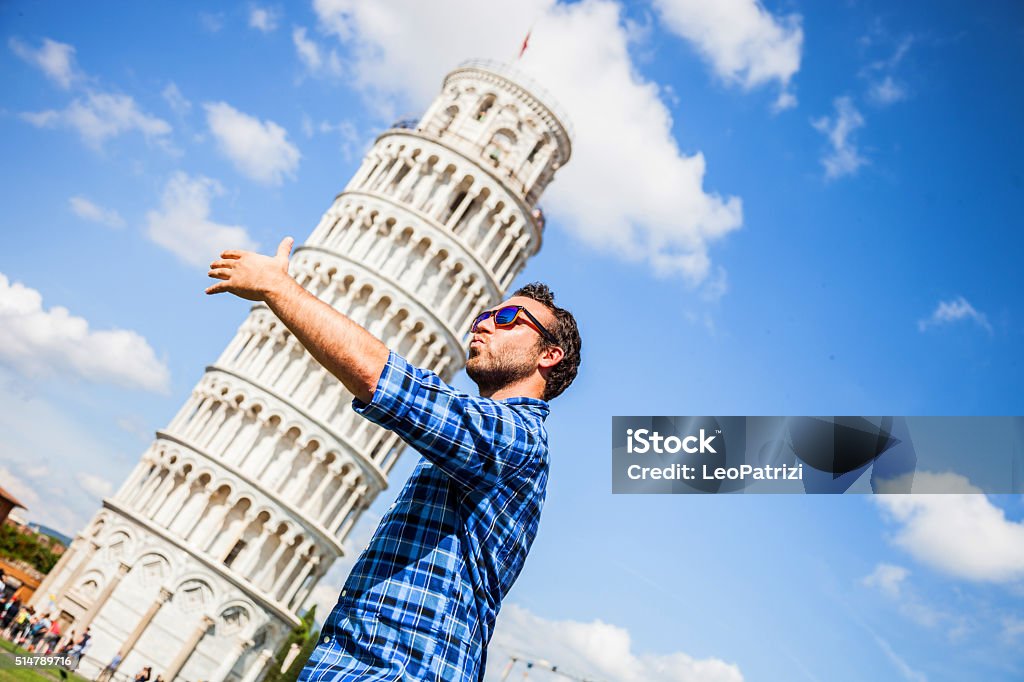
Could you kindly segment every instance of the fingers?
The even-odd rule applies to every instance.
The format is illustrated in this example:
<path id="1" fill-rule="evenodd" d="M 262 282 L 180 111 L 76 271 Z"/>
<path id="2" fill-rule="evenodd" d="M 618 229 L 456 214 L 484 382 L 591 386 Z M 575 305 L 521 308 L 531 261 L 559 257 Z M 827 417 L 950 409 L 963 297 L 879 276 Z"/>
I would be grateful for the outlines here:
<path id="1" fill-rule="evenodd" d="M 225 280 L 230 279 L 231 275 L 231 270 L 227 268 L 211 268 L 208 273 L 208 276 L 212 278 Z"/>
<path id="2" fill-rule="evenodd" d="M 221 253 L 221 259 L 238 259 L 242 257 L 247 252 L 240 250 L 227 250 Z"/>
<path id="3" fill-rule="evenodd" d="M 209 295 L 221 293 L 229 291 L 229 285 L 225 282 L 221 282 L 213 285 L 209 287 L 204 292 Z"/>
<path id="4" fill-rule="evenodd" d="M 211 269 L 225 268 L 229 269 L 235 266 L 234 259 L 223 259 L 221 260 L 217 260 L 211 263 L 210 268 Z"/>
<path id="5" fill-rule="evenodd" d="M 290 254 L 294 241 L 293 237 L 285 237 L 280 243 L 277 249 L 276 257 L 287 260 Z"/>

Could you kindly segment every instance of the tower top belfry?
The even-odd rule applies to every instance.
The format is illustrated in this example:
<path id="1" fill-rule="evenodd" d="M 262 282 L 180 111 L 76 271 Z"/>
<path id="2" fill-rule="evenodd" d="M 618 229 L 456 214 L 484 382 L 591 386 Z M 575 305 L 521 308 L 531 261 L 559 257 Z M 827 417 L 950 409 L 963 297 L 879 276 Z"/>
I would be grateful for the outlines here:
<path id="1" fill-rule="evenodd" d="M 501 62 L 486 60 L 465 61 L 445 77 L 440 95 L 419 121 L 417 129 L 478 160 L 483 168 L 508 185 L 528 207 L 533 207 L 556 171 L 568 162 L 572 149 L 572 129 L 568 117 L 545 90 L 525 75 Z"/>

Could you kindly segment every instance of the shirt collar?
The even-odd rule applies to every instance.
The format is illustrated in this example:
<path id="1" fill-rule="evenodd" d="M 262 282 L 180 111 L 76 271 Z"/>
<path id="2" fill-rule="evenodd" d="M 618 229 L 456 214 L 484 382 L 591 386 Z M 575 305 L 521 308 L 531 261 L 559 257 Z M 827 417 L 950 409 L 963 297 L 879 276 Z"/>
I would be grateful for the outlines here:
<path id="1" fill-rule="evenodd" d="M 499 399 L 498 402 L 511 406 L 521 406 L 537 414 L 543 419 L 547 417 L 550 411 L 550 407 L 549 403 L 543 400 L 535 398 L 522 396 Z"/>

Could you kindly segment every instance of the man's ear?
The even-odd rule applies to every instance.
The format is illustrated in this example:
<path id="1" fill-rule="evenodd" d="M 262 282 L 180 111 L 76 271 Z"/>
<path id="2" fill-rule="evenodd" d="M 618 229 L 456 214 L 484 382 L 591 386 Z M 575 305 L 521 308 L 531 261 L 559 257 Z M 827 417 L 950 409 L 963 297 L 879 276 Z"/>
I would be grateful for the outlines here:
<path id="1" fill-rule="evenodd" d="M 564 350 L 557 346 L 546 346 L 542 352 L 538 360 L 538 364 L 541 369 L 549 369 L 559 363 L 563 358 L 565 354 Z"/>

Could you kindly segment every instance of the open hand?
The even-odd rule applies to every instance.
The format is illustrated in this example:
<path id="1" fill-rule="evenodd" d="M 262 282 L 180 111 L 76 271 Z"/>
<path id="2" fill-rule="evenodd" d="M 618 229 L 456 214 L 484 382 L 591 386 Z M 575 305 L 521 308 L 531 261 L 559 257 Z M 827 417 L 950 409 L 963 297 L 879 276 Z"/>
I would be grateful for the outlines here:
<path id="1" fill-rule="evenodd" d="M 227 292 L 251 301 L 263 301 L 270 291 L 284 283 L 289 277 L 287 270 L 289 257 L 294 241 L 291 237 L 287 237 L 280 242 L 275 256 L 267 256 L 248 251 L 232 250 L 224 251 L 219 259 L 212 262 L 208 273 L 209 277 L 225 281 L 216 283 L 205 290 L 206 295 Z"/>

